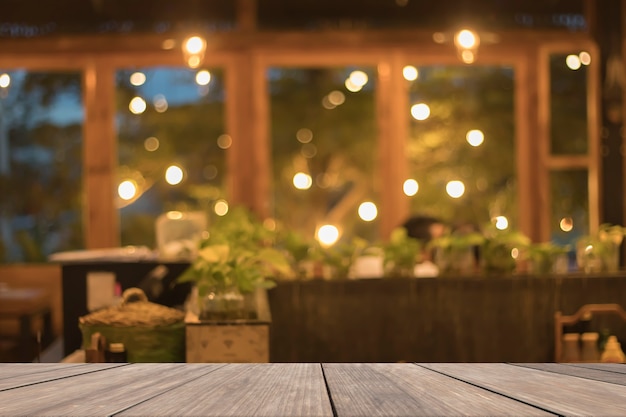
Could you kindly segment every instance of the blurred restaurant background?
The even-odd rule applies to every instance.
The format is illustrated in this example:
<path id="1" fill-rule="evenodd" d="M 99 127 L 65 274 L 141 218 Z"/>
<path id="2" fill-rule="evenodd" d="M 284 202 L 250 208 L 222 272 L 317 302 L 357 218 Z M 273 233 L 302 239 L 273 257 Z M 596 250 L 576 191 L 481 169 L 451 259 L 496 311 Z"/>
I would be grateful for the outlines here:
<path id="1" fill-rule="evenodd" d="M 623 87 L 625 82 L 623 28 L 626 6 L 621 0 L 460 0 L 441 2 L 418 0 L 54 0 L 3 0 L 0 4 L 0 294 L 19 289 L 34 306 L 27 321 L 14 311 L 0 312 L 0 360 L 15 360 L 15 350 L 37 337 L 40 350 L 61 340 L 77 317 L 63 317 L 73 300 L 67 293 L 69 273 L 54 255 L 133 247 L 154 250 L 160 246 L 156 225 L 165 213 L 205 213 L 207 230 L 236 207 L 248 209 L 269 229 L 289 230 L 329 247 L 361 239 L 383 245 L 411 214 L 439 217 L 451 227 L 495 225 L 498 229 L 518 231 L 535 244 L 550 242 L 570 249 L 569 271 L 576 275 L 575 247 L 580 238 L 597 233 L 603 224 L 624 225 Z M 368 280 L 371 290 L 340 279 L 336 287 L 320 287 L 333 279 L 309 280 L 314 296 L 292 282 L 268 290 L 272 312 L 271 361 L 431 361 L 553 361 L 555 311 L 572 314 L 585 303 L 623 303 L 616 270 L 610 277 L 599 277 L 592 286 L 586 276 L 565 291 L 561 281 L 506 277 L 500 280 L 428 280 L 397 283 L 411 294 L 405 305 L 433 303 L 432 312 L 393 312 L 404 305 L 377 280 Z M 388 339 L 388 350 L 361 351 L 338 339 L 343 331 L 330 322 L 353 313 L 350 328 L 395 328 L 385 317 L 362 317 L 377 309 L 410 322 L 423 320 L 422 335 L 405 323 L 392 335 L 371 330 L 363 344 Z M 458 334 L 475 306 L 497 301 L 504 302 L 472 321 L 486 333 L 502 330 L 502 340 L 510 340 L 516 316 L 526 332 L 538 331 L 537 337 L 507 348 L 474 346 L 471 334 Z M 117 269 L 99 260 L 94 268 L 144 278 L 159 261 L 157 256 L 145 270 Z M 324 316 L 319 332 L 307 340 L 314 318 Z M 456 319 L 447 320 L 441 302 L 455 309 Z M 299 313 L 276 300 L 281 293 Z M 442 285 L 455 293 L 446 299 Z M 615 321 L 613 328 L 623 333 L 623 325 Z M 65 347 L 62 357 L 79 347 Z M 181 263 L 169 267 L 180 272 Z"/>

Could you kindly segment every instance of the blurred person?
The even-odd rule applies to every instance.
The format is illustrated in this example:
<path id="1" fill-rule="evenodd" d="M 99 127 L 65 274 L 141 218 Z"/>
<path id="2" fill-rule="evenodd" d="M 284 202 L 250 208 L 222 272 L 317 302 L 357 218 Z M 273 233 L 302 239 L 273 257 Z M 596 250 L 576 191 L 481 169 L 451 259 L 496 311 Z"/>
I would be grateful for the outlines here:
<path id="1" fill-rule="evenodd" d="M 406 230 L 409 237 L 419 240 L 422 246 L 421 261 L 415 265 L 414 274 L 417 277 L 433 277 L 439 275 L 439 269 L 433 261 L 433 253 L 426 249 L 427 245 L 431 240 L 442 236 L 447 233 L 448 227 L 446 223 L 440 219 L 436 217 L 424 215 L 413 215 L 406 220 L 402 225 Z"/>

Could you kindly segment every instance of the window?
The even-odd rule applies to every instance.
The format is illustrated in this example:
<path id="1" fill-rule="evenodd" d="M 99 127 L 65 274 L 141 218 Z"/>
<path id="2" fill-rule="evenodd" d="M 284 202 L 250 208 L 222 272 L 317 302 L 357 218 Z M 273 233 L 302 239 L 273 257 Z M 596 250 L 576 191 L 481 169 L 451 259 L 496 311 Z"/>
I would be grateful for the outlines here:
<path id="1" fill-rule="evenodd" d="M 405 77 L 409 83 L 410 126 L 407 144 L 410 178 L 405 184 L 405 193 L 411 197 L 411 212 L 435 216 L 453 224 L 470 223 L 480 228 L 497 216 L 505 216 L 511 227 L 517 227 L 517 198 L 514 117 L 514 72 L 512 68 L 503 66 L 407 66 L 404 70 Z"/>
<path id="2" fill-rule="evenodd" d="M 285 227 L 298 231 L 311 238 L 324 225 L 335 226 L 339 232 L 339 238 L 348 240 L 357 235 L 374 241 L 377 237 L 377 205 L 374 172 L 377 133 L 375 107 L 375 71 L 371 68 L 343 67 L 329 68 L 274 68 L 267 71 L 270 98 L 273 199 L 273 210 L 277 221 Z"/>
<path id="3" fill-rule="evenodd" d="M 225 189 L 226 170 L 225 155 L 232 142 L 224 127 L 224 86 L 222 72 L 218 69 L 191 70 L 186 68 L 164 67 L 138 68 L 117 71 L 117 118 L 119 170 L 118 187 L 122 245 L 144 245 L 155 248 L 155 221 L 158 216 L 169 211 L 196 211 L 224 213 L 227 208 Z"/>
<path id="4" fill-rule="evenodd" d="M 81 203 L 82 167 L 82 145 L 83 109 L 81 94 L 81 74 L 77 72 L 51 72 L 19 70 L 0 71 L 0 196 L 0 262 L 41 262 L 54 252 L 83 248 Z"/>

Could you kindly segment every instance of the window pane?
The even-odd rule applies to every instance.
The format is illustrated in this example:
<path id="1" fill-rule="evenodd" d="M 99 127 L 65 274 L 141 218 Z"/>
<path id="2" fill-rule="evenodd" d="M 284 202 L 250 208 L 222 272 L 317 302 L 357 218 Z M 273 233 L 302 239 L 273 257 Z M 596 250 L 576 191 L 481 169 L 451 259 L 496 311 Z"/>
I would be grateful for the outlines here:
<path id="1" fill-rule="evenodd" d="M 271 106 L 271 136 L 272 144 L 274 212 L 277 220 L 289 228 L 299 231 L 308 237 L 313 237 L 318 227 L 327 223 L 339 228 L 345 240 L 357 236 L 374 240 L 377 236 L 377 220 L 365 221 L 360 219 L 358 213 L 359 206 L 365 202 L 377 203 L 374 187 L 374 156 L 376 151 L 375 72 L 372 68 L 273 68 L 268 71 Z"/>
<path id="2" fill-rule="evenodd" d="M 0 196 L 0 262 L 29 262 L 44 261 L 49 254 L 67 250 L 82 249 L 84 245 L 81 224 L 82 146 L 83 110 L 81 88 L 81 74 L 73 72 L 31 72 L 23 70 L 5 71 L 0 70 Z"/>
<path id="3" fill-rule="evenodd" d="M 552 228 L 551 232 L 552 240 L 561 244 L 569 244 L 574 245 L 576 240 L 580 237 L 589 233 L 588 176 L 588 171 L 584 169 L 572 169 L 574 170 L 554 171 L 550 173 L 551 201 L 551 222 Z"/>
<path id="4" fill-rule="evenodd" d="M 405 70 L 406 75 L 417 75 L 410 87 L 410 103 L 411 121 L 407 150 L 412 178 L 420 186 L 411 201 L 411 212 L 432 215 L 454 223 L 471 223 L 480 227 L 496 216 L 505 216 L 512 227 L 517 227 L 516 168 L 514 129 L 514 72 L 510 67 L 466 66 L 426 66 L 417 68 L 417 72 Z"/>
<path id="5" fill-rule="evenodd" d="M 571 54 L 558 54 L 550 56 L 550 67 L 551 139 L 551 154 L 586 154 L 588 149 L 587 110 L 587 79 L 588 73 L 586 64 L 588 56 L 579 51 Z"/>
<path id="6" fill-rule="evenodd" d="M 196 71 L 184 68 L 153 67 L 139 70 L 120 70 L 117 74 L 117 124 L 119 143 L 119 202 L 121 222 L 121 241 L 123 245 L 146 245 L 155 248 L 155 221 L 160 214 L 173 210 L 181 211 L 212 210 L 216 202 L 225 198 L 224 191 L 226 150 L 230 147 L 231 139 L 224 131 L 224 89 L 222 72 L 216 69 Z"/>

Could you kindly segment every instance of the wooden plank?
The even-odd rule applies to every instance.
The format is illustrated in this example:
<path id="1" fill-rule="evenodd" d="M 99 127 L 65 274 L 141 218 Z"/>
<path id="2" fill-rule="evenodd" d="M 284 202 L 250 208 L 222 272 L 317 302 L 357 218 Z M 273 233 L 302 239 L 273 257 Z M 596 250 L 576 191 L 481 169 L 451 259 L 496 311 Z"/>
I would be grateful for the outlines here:
<path id="1" fill-rule="evenodd" d="M 511 399 L 417 366 L 413 364 L 394 364 L 322 364 L 330 393 L 337 415 L 366 416 L 401 415 L 421 416 L 444 415 L 552 415 L 544 411 Z"/>
<path id="2" fill-rule="evenodd" d="M 229 364 L 205 377 L 199 378 L 186 385 L 168 392 L 148 402 L 142 403 L 119 414 L 121 416 L 167 416 L 171 415 L 186 416 L 333 416 L 320 364 Z"/>
<path id="3" fill-rule="evenodd" d="M 4 363 L 0 365 L 0 380 L 11 378 L 18 376 L 33 374 L 44 372 L 53 371 L 64 368 L 68 368 L 74 366 L 83 366 L 86 364 L 74 364 L 52 363 Z"/>
<path id="4" fill-rule="evenodd" d="M 602 363 L 572 363 L 567 365 L 572 366 L 581 367 L 585 368 L 603 370 L 613 372 L 626 374 L 626 364 Z"/>
<path id="5" fill-rule="evenodd" d="M 565 364 L 549 363 L 537 363 L 533 364 L 529 363 L 514 364 L 515 365 L 565 375 L 567 375 L 612 383 L 620 385 L 626 385 L 626 371 L 623 373 L 612 372 L 609 370 L 603 370 L 581 367 L 577 367 Z"/>
<path id="6" fill-rule="evenodd" d="M 67 416 L 110 415 L 194 380 L 215 370 L 224 365 L 208 364 L 197 365 L 193 364 L 182 366 L 178 364 L 154 364 L 133 364 L 65 378 L 0 392 L 0 415 L 62 415 Z"/>
<path id="7" fill-rule="evenodd" d="M 39 383 L 56 380 L 78 375 L 105 370 L 105 369 L 119 367 L 125 364 L 49 364 L 57 366 L 47 366 L 38 367 L 45 364 L 25 364 L 21 372 L 16 370 L 8 372 L 13 376 L 5 378 L 5 367 L 2 365 L 0 377 L 0 391 L 2 391 Z"/>
<path id="8" fill-rule="evenodd" d="M 563 375 L 506 364 L 493 363 L 469 364 L 432 363 L 419 365 L 501 394 L 512 397 L 524 402 L 561 415 L 626 415 L 626 387 L 609 383 Z"/>

